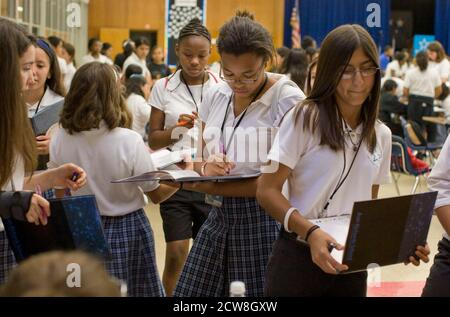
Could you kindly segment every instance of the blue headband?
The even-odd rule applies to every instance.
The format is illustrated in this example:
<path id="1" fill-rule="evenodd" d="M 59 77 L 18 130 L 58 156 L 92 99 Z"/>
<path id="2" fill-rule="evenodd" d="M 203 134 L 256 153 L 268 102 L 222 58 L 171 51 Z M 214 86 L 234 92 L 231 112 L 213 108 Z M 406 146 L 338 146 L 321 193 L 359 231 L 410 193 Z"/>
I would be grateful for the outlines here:
<path id="1" fill-rule="evenodd" d="M 42 49 L 47 54 L 50 59 L 51 63 L 55 58 L 55 53 L 53 49 L 47 43 L 47 42 L 41 39 L 38 39 L 36 42 L 38 47 Z"/>

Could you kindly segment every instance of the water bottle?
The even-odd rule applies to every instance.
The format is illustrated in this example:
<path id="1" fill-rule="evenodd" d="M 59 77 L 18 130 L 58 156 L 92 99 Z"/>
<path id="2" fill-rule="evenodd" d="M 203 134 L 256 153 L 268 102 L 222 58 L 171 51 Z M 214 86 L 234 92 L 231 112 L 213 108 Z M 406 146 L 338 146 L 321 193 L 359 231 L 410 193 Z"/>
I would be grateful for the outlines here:
<path id="1" fill-rule="evenodd" d="M 245 283 L 241 281 L 235 281 L 230 284 L 230 297 L 245 297 L 246 293 Z"/>

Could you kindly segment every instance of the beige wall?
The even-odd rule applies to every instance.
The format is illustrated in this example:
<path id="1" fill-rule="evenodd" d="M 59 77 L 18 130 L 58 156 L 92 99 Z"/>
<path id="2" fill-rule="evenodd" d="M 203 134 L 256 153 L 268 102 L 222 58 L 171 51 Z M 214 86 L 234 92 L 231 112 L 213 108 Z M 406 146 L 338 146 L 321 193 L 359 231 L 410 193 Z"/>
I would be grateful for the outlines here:
<path id="1" fill-rule="evenodd" d="M 112 38 L 104 29 L 117 29 L 152 30 L 157 31 L 157 37 L 158 45 L 164 46 L 165 20 L 165 0 L 90 0 L 89 7 L 89 37 L 98 36 L 103 36 L 105 40 Z M 207 26 L 211 33 L 213 38 L 217 37 L 221 25 L 233 16 L 237 9 L 246 9 L 255 14 L 256 19 L 266 27 L 271 33 L 276 47 L 281 46 L 283 41 L 283 33 L 284 1 L 276 0 L 207 0 Z M 116 39 L 113 44 L 115 54 L 121 51 L 120 44 L 123 39 Z M 217 53 L 213 52 L 213 60 L 217 60 Z"/>

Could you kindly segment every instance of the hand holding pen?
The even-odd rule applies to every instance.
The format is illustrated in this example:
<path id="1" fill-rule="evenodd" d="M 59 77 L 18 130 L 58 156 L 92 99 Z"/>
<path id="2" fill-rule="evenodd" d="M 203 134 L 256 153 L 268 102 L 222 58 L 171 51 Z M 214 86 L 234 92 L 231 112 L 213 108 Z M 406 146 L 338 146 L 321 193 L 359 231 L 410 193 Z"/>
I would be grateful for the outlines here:
<path id="1" fill-rule="evenodd" d="M 87 176 L 84 170 L 76 165 L 72 164 L 65 164 L 53 170 L 53 187 L 61 187 L 68 188 L 73 191 L 76 191 L 86 185 L 87 181 Z"/>

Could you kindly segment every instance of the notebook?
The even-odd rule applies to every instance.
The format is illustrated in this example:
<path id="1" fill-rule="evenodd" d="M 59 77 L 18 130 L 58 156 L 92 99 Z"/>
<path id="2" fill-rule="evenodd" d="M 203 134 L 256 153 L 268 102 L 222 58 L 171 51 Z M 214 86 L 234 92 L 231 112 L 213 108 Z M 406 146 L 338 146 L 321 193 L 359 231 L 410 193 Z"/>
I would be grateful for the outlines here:
<path id="1" fill-rule="evenodd" d="M 339 262 L 349 266 L 349 270 L 343 274 L 366 270 L 370 264 L 384 266 L 406 262 L 409 257 L 414 255 L 417 246 L 426 243 L 435 204 L 437 191 L 419 194 L 367 201 L 355 202 L 351 215 L 311 220 L 326 232 L 335 238 L 337 242 L 346 246 L 343 251 L 332 250 L 331 255 Z"/>
<path id="2" fill-rule="evenodd" d="M 104 236 L 101 220 L 97 204 L 94 196 L 74 196 L 57 199 L 49 199 L 50 205 L 51 215 L 46 226 L 37 226 L 26 221 L 21 217 L 14 216 L 10 217 L 2 217 L 6 233 L 12 249 L 17 261 L 22 261 L 31 256 L 40 253 L 55 250 L 71 250 L 78 249 L 109 259 L 111 255 L 109 247 Z"/>
<path id="3" fill-rule="evenodd" d="M 190 149 L 181 151 L 171 151 L 167 149 L 162 149 L 151 153 L 151 157 L 154 165 L 156 169 L 161 170 L 165 169 L 172 165 L 183 162 L 186 157 L 192 157 L 193 153 L 194 153 L 194 149 Z"/>
<path id="4" fill-rule="evenodd" d="M 40 111 L 31 118 L 30 119 L 32 126 L 34 132 L 36 136 L 45 135 L 51 126 L 58 122 L 60 118 L 60 114 L 63 108 L 64 104 L 64 99 L 61 100 L 52 105 L 47 106 Z"/>
<path id="5" fill-rule="evenodd" d="M 137 182 L 160 181 L 187 182 L 217 181 L 221 182 L 232 181 L 255 178 L 259 177 L 261 173 L 250 174 L 246 175 L 238 175 L 216 176 L 201 176 L 196 172 L 192 170 L 160 170 L 162 171 L 157 171 L 145 173 L 141 175 L 123 179 L 119 180 L 114 180 L 110 183 L 132 183 Z"/>

